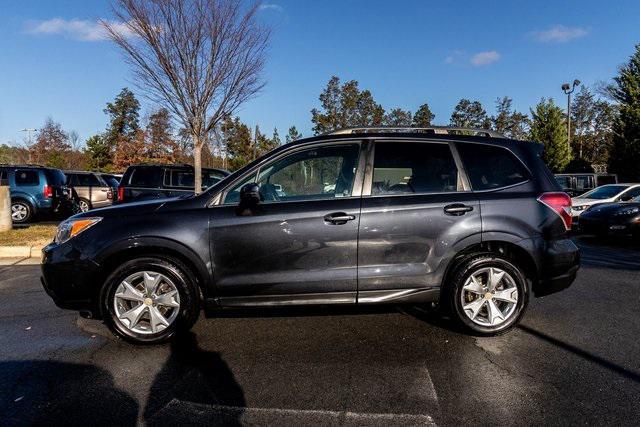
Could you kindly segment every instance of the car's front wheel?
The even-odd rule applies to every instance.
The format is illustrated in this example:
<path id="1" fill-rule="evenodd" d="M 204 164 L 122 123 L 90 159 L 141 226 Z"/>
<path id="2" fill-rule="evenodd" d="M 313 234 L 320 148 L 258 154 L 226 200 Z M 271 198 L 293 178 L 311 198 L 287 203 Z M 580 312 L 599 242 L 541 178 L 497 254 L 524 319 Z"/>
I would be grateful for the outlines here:
<path id="1" fill-rule="evenodd" d="M 448 294 L 451 311 L 458 322 L 471 331 L 480 335 L 492 335 L 503 332 L 514 326 L 524 313 L 528 303 L 529 289 L 525 276 L 521 269 L 511 261 L 493 254 L 480 254 L 466 259 L 454 273 Z"/>
<path id="2" fill-rule="evenodd" d="M 111 330 L 117 335 L 131 342 L 139 344 L 154 344 L 168 340 L 179 332 L 187 330 L 195 323 L 199 314 L 200 305 L 195 282 L 187 267 L 178 260 L 161 258 L 146 257 L 128 261 L 114 271 L 106 281 L 101 296 L 101 302 L 103 317 Z"/>

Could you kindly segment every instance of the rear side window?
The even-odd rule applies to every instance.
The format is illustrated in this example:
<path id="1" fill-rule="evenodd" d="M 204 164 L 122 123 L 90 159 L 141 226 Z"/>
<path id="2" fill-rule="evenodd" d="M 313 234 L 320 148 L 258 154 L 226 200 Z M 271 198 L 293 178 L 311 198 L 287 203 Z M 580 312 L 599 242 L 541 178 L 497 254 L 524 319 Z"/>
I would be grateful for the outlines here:
<path id="1" fill-rule="evenodd" d="M 183 170 L 167 170 L 165 174 L 165 185 L 171 187 L 194 188 L 194 175 L 193 171 Z"/>
<path id="2" fill-rule="evenodd" d="M 96 175 L 91 174 L 79 174 L 77 175 L 76 176 L 77 182 L 75 185 L 79 186 L 96 187 L 105 185 L 95 176 Z"/>
<path id="3" fill-rule="evenodd" d="M 458 148 L 470 179 L 473 190 L 488 190 L 510 186 L 527 181 L 529 178 L 529 173 L 522 163 L 507 149 L 500 147 L 468 143 L 466 144 L 459 144 Z"/>
<path id="4" fill-rule="evenodd" d="M 16 170 L 15 175 L 15 179 L 16 185 L 23 186 L 32 186 L 39 185 L 39 175 L 37 171 L 29 170 Z"/>
<path id="5" fill-rule="evenodd" d="M 129 179 L 129 185 L 133 187 L 156 188 L 160 188 L 162 184 L 163 176 L 163 169 L 154 167 L 140 167 L 133 170 Z"/>
<path id="6" fill-rule="evenodd" d="M 371 194 L 376 195 L 411 193 L 433 193 L 462 191 L 462 186 L 454 159 L 448 144 L 409 142 L 378 142 L 375 146 L 373 180 Z"/>
<path id="7" fill-rule="evenodd" d="M 45 172 L 49 185 L 56 186 L 64 186 L 66 182 L 66 177 L 64 173 L 60 170 L 56 169 L 46 169 Z"/>

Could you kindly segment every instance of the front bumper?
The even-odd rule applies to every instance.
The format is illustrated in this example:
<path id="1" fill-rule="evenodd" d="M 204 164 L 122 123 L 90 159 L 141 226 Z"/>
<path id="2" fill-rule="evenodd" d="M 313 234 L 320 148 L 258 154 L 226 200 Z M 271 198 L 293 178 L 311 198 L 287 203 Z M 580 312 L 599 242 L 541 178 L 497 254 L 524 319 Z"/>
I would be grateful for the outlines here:
<path id="1" fill-rule="evenodd" d="M 580 223 L 580 231 L 585 234 L 605 235 L 612 234 L 627 234 L 636 232 L 640 230 L 640 217 L 622 217 L 618 218 L 614 217 L 594 217 L 585 216 Z"/>
<path id="2" fill-rule="evenodd" d="M 575 279 L 580 266 L 580 252 L 577 246 L 569 239 L 560 239 L 546 242 L 541 258 L 540 256 L 541 269 L 540 280 L 533 287 L 533 292 L 536 297 L 540 297 L 555 293 L 567 288 L 573 283 Z"/>
<path id="3" fill-rule="evenodd" d="M 80 252 L 76 250 L 70 242 L 61 244 L 51 243 L 42 250 L 42 273 L 41 282 L 45 290 L 59 308 L 88 311 L 98 315 L 98 299 L 101 282 L 101 267 L 93 261 L 83 258 Z"/>

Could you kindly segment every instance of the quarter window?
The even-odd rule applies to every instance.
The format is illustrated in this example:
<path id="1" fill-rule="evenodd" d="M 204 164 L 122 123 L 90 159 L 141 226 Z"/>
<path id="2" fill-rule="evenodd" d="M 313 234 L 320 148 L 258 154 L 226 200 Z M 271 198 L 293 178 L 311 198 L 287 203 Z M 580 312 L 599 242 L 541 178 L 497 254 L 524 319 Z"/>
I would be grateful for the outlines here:
<path id="1" fill-rule="evenodd" d="M 436 193 L 462 191 L 462 183 L 452 154 L 448 144 L 412 142 L 377 142 L 375 146 L 373 179 L 371 194 L 376 195 L 414 193 Z"/>
<path id="2" fill-rule="evenodd" d="M 32 186 L 39 185 L 39 176 L 37 171 L 25 170 L 16 170 L 15 175 L 15 179 L 16 185 L 25 186 Z"/>
<path id="3" fill-rule="evenodd" d="M 513 185 L 527 181 L 529 178 L 529 173 L 521 162 L 508 150 L 501 147 L 469 143 L 460 143 L 458 148 L 467 171 L 473 190 L 489 190 Z"/>

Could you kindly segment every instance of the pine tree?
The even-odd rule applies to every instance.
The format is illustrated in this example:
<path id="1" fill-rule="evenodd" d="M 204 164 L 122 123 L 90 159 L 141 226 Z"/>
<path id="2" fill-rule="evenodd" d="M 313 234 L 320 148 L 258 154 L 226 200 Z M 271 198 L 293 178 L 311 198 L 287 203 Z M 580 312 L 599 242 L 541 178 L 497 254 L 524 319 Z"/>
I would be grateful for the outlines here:
<path id="1" fill-rule="evenodd" d="M 111 150 L 109 145 L 101 135 L 95 135 L 86 140 L 86 145 L 85 152 L 87 159 L 89 169 L 95 171 L 102 171 L 100 172 L 108 171 L 112 162 Z"/>
<path id="2" fill-rule="evenodd" d="M 543 159 L 549 168 L 554 172 L 562 172 L 571 160 L 571 150 L 567 141 L 565 118 L 562 109 L 556 105 L 552 99 L 543 99 L 531 111 L 532 120 L 531 129 L 531 139 L 544 145 Z"/>
<path id="3" fill-rule="evenodd" d="M 285 138 L 285 142 L 288 143 L 292 142 L 301 138 L 302 138 L 302 134 L 298 132 L 296 126 L 291 126 L 289 129 L 287 134 Z"/>
<path id="4" fill-rule="evenodd" d="M 274 147 L 274 148 L 279 146 L 281 145 L 281 141 L 277 128 L 274 128 L 273 134 L 271 140 Z"/>
<path id="5" fill-rule="evenodd" d="M 523 140 L 527 138 L 528 134 L 527 130 L 529 125 L 529 119 L 527 115 L 513 110 L 512 105 L 512 98 L 506 97 L 496 99 L 496 115 L 491 118 L 493 129 L 501 133 L 509 138 Z"/>
<path id="6" fill-rule="evenodd" d="M 429 106 L 427 103 L 423 103 L 418 109 L 413 117 L 413 127 L 430 127 L 435 116 L 431 111 Z"/>
<path id="7" fill-rule="evenodd" d="M 400 108 L 393 108 L 389 113 L 385 115 L 384 124 L 388 126 L 403 127 L 410 127 L 412 123 L 412 113 L 406 109 L 406 111 Z"/>
<path id="8" fill-rule="evenodd" d="M 139 128 L 139 112 L 140 106 L 138 101 L 133 93 L 128 88 L 124 88 L 118 95 L 113 103 L 108 103 L 104 112 L 109 115 L 110 119 L 109 125 L 104 136 L 107 143 L 113 149 L 116 147 L 117 143 L 121 141 L 123 137 L 129 139 L 134 138 Z"/>
<path id="9" fill-rule="evenodd" d="M 618 72 L 618 76 L 614 78 L 614 84 L 610 87 L 609 91 L 619 105 L 619 115 L 613 126 L 614 133 L 610 161 L 610 171 L 616 173 L 621 181 L 636 181 L 640 179 L 640 60 L 640 44 L 638 44 L 628 63 L 621 67 Z"/>
<path id="10" fill-rule="evenodd" d="M 146 128 L 146 133 L 147 139 L 145 148 L 146 156 L 149 161 L 153 161 L 165 163 L 175 162 L 179 148 L 178 143 L 174 140 L 170 114 L 167 109 L 162 108 L 149 116 L 149 121 Z"/>
<path id="11" fill-rule="evenodd" d="M 467 99 L 461 99 L 455 108 L 450 119 L 450 124 L 453 126 L 462 127 L 481 128 L 485 129 L 490 127 L 490 120 L 486 112 L 479 101 L 471 101 Z"/>

